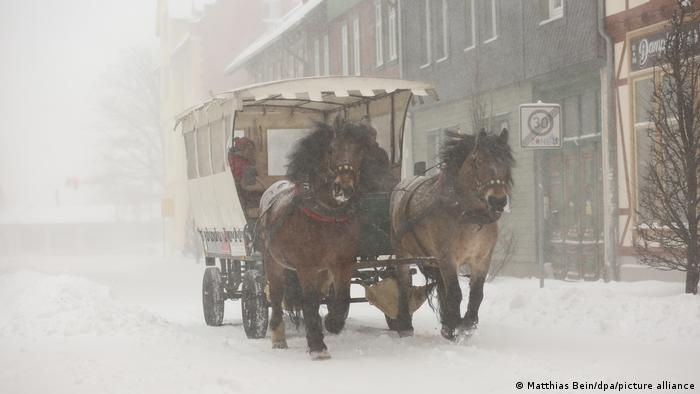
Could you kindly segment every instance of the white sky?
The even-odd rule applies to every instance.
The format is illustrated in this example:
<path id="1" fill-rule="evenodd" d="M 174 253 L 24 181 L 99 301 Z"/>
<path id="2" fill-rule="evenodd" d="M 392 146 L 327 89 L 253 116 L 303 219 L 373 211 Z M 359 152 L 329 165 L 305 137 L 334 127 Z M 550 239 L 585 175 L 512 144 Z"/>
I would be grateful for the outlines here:
<path id="1" fill-rule="evenodd" d="M 64 184 L 66 178 L 71 176 L 84 177 L 91 173 L 90 165 L 94 157 L 95 125 L 99 123 L 96 111 L 100 85 L 99 79 L 109 65 L 117 61 L 121 49 L 135 45 L 156 44 L 155 17 L 156 0 L 0 0 L 0 126 L 0 187 L 11 202 L 44 202 L 53 200 L 54 190 Z"/>

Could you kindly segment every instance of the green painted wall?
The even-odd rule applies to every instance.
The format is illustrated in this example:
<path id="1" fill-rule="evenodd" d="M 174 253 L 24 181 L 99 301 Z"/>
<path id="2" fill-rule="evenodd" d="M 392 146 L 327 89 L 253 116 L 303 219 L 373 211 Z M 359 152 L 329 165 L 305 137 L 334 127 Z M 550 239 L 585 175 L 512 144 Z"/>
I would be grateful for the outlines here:
<path id="1" fill-rule="evenodd" d="M 502 273 L 520 276 L 536 275 L 536 242 L 534 228 L 536 224 L 535 211 L 534 167 L 533 152 L 520 149 L 519 136 L 519 104 L 532 102 L 532 83 L 524 82 L 488 93 L 482 99 L 487 105 L 487 110 L 495 116 L 502 115 L 507 119 L 510 127 L 509 139 L 517 163 L 513 171 L 514 184 L 510 212 L 506 213 L 499 222 L 503 234 L 513 233 L 518 242 L 511 262 Z M 471 99 L 465 99 L 446 103 L 424 110 L 414 110 L 413 115 L 414 128 L 413 143 L 413 161 L 426 161 L 427 132 L 440 128 L 457 126 L 465 130 L 471 130 Z"/>
<path id="2" fill-rule="evenodd" d="M 327 0 L 326 3 L 328 20 L 332 20 L 346 12 L 364 0 Z"/>

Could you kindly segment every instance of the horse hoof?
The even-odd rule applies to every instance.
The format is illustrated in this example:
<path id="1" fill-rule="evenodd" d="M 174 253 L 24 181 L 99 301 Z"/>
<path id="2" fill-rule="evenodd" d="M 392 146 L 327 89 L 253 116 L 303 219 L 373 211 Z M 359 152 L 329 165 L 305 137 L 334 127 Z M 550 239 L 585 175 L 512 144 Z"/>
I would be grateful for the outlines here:
<path id="1" fill-rule="evenodd" d="M 325 349 L 321 351 L 310 351 L 309 353 L 311 360 L 315 361 L 319 360 L 323 360 L 330 359 L 331 357 L 330 353 Z"/>
<path id="2" fill-rule="evenodd" d="M 340 321 L 332 319 L 329 319 L 327 315 L 324 320 L 324 324 L 327 331 L 332 334 L 339 334 L 342 330 L 344 327 L 344 321 Z"/>
<path id="3" fill-rule="evenodd" d="M 412 337 L 414 334 L 414 330 L 412 329 L 407 329 L 405 330 L 398 330 L 397 332 L 400 338 L 408 337 Z"/>
<path id="4" fill-rule="evenodd" d="M 446 327 L 447 326 L 443 326 L 441 330 L 441 335 L 446 339 L 452 341 L 454 341 L 456 337 L 455 336 L 455 329 Z"/>
<path id="5" fill-rule="evenodd" d="M 273 342 L 272 348 L 275 349 L 287 349 L 288 347 L 286 340 L 282 340 L 284 341 Z"/>

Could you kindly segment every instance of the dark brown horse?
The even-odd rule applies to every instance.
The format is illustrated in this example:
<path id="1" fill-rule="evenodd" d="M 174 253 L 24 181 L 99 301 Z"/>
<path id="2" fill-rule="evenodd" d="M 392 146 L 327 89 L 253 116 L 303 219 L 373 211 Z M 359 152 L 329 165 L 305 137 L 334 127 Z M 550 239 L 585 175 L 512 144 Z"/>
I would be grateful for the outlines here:
<path id="1" fill-rule="evenodd" d="M 441 159 L 443 166 L 439 174 L 431 177 L 417 177 L 403 181 L 393 190 L 391 202 L 392 240 L 398 257 L 432 256 L 436 258 L 436 265 L 423 265 L 422 270 L 428 278 L 437 282 L 437 287 L 442 334 L 447 339 L 454 340 L 461 334 L 469 335 L 477 327 L 479 307 L 483 298 L 483 288 L 498 235 L 497 221 L 506 206 L 508 193 L 512 184 L 511 171 L 514 161 L 508 142 L 508 132 L 504 128 L 499 135 L 488 134 L 483 130 L 474 136 L 448 132 L 446 141 L 441 148 Z M 457 274 L 462 266 L 468 266 L 470 274 L 470 290 L 467 311 L 463 318 L 459 314 L 462 297 Z M 403 301 L 400 306 L 399 323 L 408 326 L 411 320 Z"/>
<path id="2" fill-rule="evenodd" d="M 283 318 L 282 302 L 289 308 L 300 305 L 303 314 L 309 351 L 312 359 L 322 359 L 330 357 L 323 339 L 319 303 L 322 297 L 326 297 L 329 312 L 325 319 L 325 329 L 332 333 L 339 333 L 342 329 L 349 310 L 351 277 L 356 259 L 359 234 L 359 225 L 355 205 L 364 155 L 372 142 L 367 126 L 337 120 L 335 125 L 318 124 L 314 132 L 299 141 L 289 158 L 288 177 L 291 182 L 282 181 L 270 187 L 261 200 L 260 234 L 264 263 L 269 286 L 272 313 L 269 325 L 273 348 L 287 348 Z M 332 288 L 331 294 L 323 294 L 324 288 Z M 298 289 L 300 284 L 301 294 L 289 290 Z"/>

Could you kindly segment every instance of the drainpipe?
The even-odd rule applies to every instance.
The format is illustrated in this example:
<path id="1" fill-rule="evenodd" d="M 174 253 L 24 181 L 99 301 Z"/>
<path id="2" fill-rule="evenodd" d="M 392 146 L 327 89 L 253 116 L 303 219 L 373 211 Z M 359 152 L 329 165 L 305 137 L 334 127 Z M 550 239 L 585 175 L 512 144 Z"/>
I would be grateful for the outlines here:
<path id="1" fill-rule="evenodd" d="M 403 48 L 402 44 L 403 40 L 402 29 L 402 0 L 395 0 L 394 2 L 390 2 L 390 6 L 396 7 L 396 14 L 397 22 L 396 20 L 398 31 L 397 33 L 398 37 L 398 44 L 397 42 L 398 50 L 398 55 L 399 79 L 403 79 L 404 72 L 403 67 Z"/>
<path id="2" fill-rule="evenodd" d="M 413 176 L 413 168 L 414 164 L 413 157 L 413 132 L 414 128 L 413 113 L 410 109 L 410 103 L 408 103 L 409 107 L 404 120 L 403 129 L 403 142 L 401 155 L 402 159 L 400 176 L 402 179 Z M 390 6 L 395 7 L 396 14 L 397 32 L 398 37 L 397 50 L 399 74 L 399 78 L 403 80 L 404 74 L 403 63 L 403 53 L 402 4 L 402 0 L 389 1 Z"/>
<path id="3" fill-rule="evenodd" d="M 618 224 L 617 165 L 617 150 L 614 93 L 615 95 L 614 76 L 614 45 L 610 37 L 605 30 L 605 0 L 597 0 L 598 22 L 598 34 L 605 40 L 606 50 L 606 66 L 600 70 L 602 126 L 603 130 L 602 146 L 604 179 L 603 184 L 604 232 L 604 278 L 606 282 L 611 280 L 620 281 L 620 275 L 616 253 Z"/>

